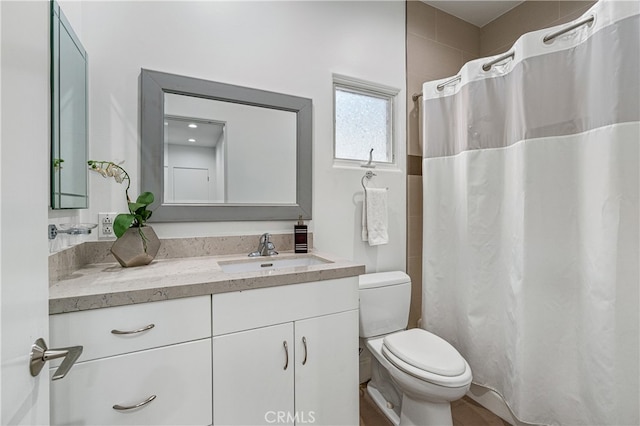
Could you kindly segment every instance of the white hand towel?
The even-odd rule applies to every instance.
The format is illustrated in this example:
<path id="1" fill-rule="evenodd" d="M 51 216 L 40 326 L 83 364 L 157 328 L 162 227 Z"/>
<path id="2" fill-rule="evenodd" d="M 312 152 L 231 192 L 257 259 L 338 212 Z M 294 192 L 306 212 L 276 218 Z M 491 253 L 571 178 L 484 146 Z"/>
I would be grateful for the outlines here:
<path id="1" fill-rule="evenodd" d="M 388 224 L 387 201 L 387 188 L 365 188 L 365 199 L 363 204 L 362 227 L 362 241 L 368 241 L 370 246 L 374 246 L 388 243 Z"/>

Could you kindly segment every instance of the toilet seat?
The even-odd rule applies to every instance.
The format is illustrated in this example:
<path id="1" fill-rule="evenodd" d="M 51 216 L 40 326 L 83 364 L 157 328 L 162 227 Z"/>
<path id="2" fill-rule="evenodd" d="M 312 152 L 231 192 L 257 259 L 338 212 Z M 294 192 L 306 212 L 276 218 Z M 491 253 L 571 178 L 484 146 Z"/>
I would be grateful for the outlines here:
<path id="1" fill-rule="evenodd" d="M 398 369 L 419 379 L 447 387 L 458 387 L 467 386 L 471 379 L 471 372 L 469 366 L 456 349 L 443 339 L 422 329 L 412 329 L 386 336 L 383 340 L 382 349 L 382 355 Z"/>

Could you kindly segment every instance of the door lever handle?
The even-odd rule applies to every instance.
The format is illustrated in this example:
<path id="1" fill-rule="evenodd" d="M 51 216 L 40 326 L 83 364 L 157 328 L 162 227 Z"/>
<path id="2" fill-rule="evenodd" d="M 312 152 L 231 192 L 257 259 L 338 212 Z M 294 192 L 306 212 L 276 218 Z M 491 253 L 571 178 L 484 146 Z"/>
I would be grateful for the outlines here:
<path id="1" fill-rule="evenodd" d="M 71 368 L 83 352 L 83 346 L 76 346 L 63 348 L 51 349 L 48 348 L 44 339 L 38 338 L 32 346 L 30 357 L 30 372 L 33 377 L 38 375 L 47 361 L 65 357 L 61 364 L 53 375 L 52 380 L 57 380 L 65 377 Z"/>

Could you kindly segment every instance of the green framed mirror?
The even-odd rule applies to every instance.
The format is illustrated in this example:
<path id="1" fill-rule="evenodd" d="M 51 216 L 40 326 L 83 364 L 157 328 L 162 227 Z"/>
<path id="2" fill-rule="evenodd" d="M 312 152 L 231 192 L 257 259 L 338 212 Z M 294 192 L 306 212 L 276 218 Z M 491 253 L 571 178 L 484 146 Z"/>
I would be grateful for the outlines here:
<path id="1" fill-rule="evenodd" d="M 87 105 L 88 101 L 87 86 L 88 60 L 86 51 L 56 2 L 52 0 L 51 5 L 51 120 L 51 209 L 84 209 L 88 207 L 87 161 L 88 123 Z"/>

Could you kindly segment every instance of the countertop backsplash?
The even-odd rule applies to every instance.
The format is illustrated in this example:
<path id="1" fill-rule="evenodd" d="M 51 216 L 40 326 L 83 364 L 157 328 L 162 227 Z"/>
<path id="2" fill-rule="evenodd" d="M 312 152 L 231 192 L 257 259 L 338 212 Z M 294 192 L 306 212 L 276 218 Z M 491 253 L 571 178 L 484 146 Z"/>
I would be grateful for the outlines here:
<path id="1" fill-rule="evenodd" d="M 155 259 L 188 258 L 193 257 L 248 253 L 257 250 L 260 235 L 244 235 L 242 236 L 225 236 L 161 239 L 161 247 Z M 110 252 L 113 241 L 88 241 L 49 255 L 49 281 L 50 285 L 71 274 L 78 269 L 88 264 L 111 263 L 117 262 Z M 277 251 L 294 251 L 294 238 L 293 234 L 272 234 L 271 239 Z M 313 249 L 313 234 L 309 233 L 308 238 L 309 250 Z"/>

